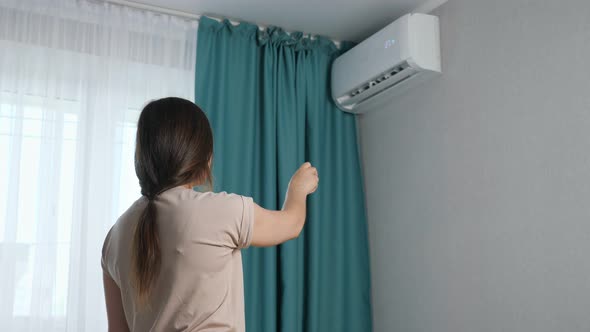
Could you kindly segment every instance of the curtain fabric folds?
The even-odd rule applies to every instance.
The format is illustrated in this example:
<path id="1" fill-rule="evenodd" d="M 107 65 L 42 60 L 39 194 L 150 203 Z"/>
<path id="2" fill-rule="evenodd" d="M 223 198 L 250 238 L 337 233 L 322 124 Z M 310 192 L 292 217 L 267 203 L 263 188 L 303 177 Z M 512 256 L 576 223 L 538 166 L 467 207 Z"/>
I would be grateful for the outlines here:
<path id="1" fill-rule="evenodd" d="M 252 196 L 259 205 L 280 210 L 291 175 L 306 160 L 318 168 L 320 183 L 318 191 L 308 198 L 307 224 L 299 238 L 277 247 L 267 248 L 250 248 L 244 251 L 246 317 L 247 331 L 319 332 L 336 331 L 364 332 L 371 330 L 370 281 L 367 230 L 362 182 L 357 147 L 354 116 L 338 110 L 330 96 L 329 83 L 331 62 L 342 52 L 331 41 L 324 38 L 311 39 L 300 33 L 288 34 L 279 28 L 271 27 L 261 32 L 256 25 L 243 23 L 236 26 L 227 21 L 220 22 L 202 16 L 198 32 L 195 99 L 207 114 L 213 126 L 215 142 L 214 171 L 216 189 Z"/>

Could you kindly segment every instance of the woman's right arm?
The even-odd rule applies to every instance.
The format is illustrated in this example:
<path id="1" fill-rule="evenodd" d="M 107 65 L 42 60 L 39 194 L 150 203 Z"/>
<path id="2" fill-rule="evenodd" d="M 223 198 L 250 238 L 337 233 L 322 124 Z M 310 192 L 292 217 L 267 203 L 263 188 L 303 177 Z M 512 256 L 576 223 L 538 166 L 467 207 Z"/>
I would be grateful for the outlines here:
<path id="1" fill-rule="evenodd" d="M 129 332 L 124 312 L 123 307 L 120 289 L 113 279 L 105 272 L 103 272 L 103 280 L 105 295 L 106 306 L 107 310 L 108 328 L 108 332 Z"/>
<path id="2" fill-rule="evenodd" d="M 254 222 L 251 245 L 260 247 L 277 245 L 294 238 L 298 237 L 303 228 L 306 217 L 306 197 L 317 189 L 319 180 L 317 169 L 308 162 L 305 162 L 294 174 L 289 184 L 287 194 L 282 211 L 274 211 L 265 209 L 254 203 Z"/>

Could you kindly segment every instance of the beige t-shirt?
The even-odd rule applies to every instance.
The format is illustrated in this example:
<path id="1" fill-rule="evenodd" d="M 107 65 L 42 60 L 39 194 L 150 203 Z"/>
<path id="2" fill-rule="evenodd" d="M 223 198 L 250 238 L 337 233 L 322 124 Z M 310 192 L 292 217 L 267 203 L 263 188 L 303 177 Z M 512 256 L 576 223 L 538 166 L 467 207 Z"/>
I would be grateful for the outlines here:
<path id="1" fill-rule="evenodd" d="M 147 203 L 147 198 L 140 198 L 119 218 L 106 237 L 102 257 L 102 267 L 120 288 L 126 320 L 131 331 L 245 331 L 242 260 L 240 249 L 250 245 L 253 226 L 253 199 L 239 195 L 223 193 L 200 193 L 180 186 L 161 193 L 155 200 L 161 252 L 161 269 L 159 277 L 154 284 L 148 304 L 141 310 L 136 307 L 134 289 L 130 284 L 131 250 L 134 226 Z"/>

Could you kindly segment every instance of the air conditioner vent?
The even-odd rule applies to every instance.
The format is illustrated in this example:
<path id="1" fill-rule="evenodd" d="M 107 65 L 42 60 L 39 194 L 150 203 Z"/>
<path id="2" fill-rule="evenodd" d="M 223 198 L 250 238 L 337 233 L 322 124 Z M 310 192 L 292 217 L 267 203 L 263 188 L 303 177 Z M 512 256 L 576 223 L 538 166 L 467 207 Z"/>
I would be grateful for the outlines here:
<path id="1" fill-rule="evenodd" d="M 420 72 L 411 66 L 406 62 L 403 63 L 387 70 L 372 79 L 360 87 L 356 88 L 336 99 L 339 105 L 348 109 L 352 109 L 364 101 L 406 81 Z"/>
<path id="2" fill-rule="evenodd" d="M 409 68 L 409 63 L 406 62 L 388 70 L 374 78 L 364 85 L 358 88 L 355 88 L 347 94 L 351 97 L 353 97 L 375 87 L 379 84 L 383 83 L 391 79 L 396 77 L 397 74 Z"/>

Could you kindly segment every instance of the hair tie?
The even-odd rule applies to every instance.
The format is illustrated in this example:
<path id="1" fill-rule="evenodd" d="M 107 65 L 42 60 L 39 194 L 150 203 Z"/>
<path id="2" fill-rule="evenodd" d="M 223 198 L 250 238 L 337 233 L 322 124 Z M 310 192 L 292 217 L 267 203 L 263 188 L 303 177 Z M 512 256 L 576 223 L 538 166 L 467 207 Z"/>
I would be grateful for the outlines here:
<path id="1" fill-rule="evenodd" d="M 156 200 L 155 199 L 158 195 L 159 194 L 147 193 L 142 193 L 142 195 L 148 199 L 150 201 Z"/>

